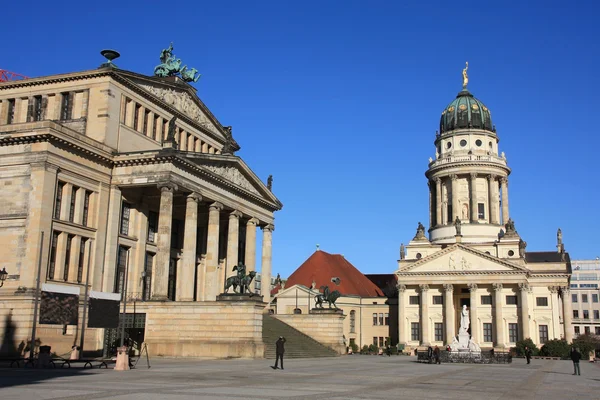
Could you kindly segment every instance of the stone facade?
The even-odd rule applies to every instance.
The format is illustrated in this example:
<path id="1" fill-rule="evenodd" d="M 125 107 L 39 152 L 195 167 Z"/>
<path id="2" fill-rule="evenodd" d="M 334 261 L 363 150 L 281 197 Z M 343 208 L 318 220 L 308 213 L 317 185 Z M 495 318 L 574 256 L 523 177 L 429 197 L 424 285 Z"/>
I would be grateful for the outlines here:
<path id="1" fill-rule="evenodd" d="M 575 337 L 579 335 L 588 333 L 600 335 L 600 257 L 593 260 L 572 260 L 571 293 L 572 314 L 573 333 Z"/>
<path id="2" fill-rule="evenodd" d="M 346 345 L 343 330 L 345 316 L 342 310 L 327 310 L 312 310 L 310 314 L 279 314 L 275 315 L 276 318 L 287 324 L 324 345 L 329 347 L 341 354 L 345 354 L 346 350 Z"/>
<path id="3" fill-rule="evenodd" d="M 240 260 L 255 269 L 257 255 L 262 258 L 263 277 L 270 280 L 271 248 L 274 214 L 282 205 L 266 186 L 238 156 L 220 153 L 225 146 L 237 151 L 239 146 L 232 137 L 230 127 L 224 127 L 197 96 L 193 87 L 177 78 L 158 78 L 110 68 L 0 83 L 0 203 L 0 253 L 9 276 L 0 292 L 2 311 L 0 329 L 12 323 L 15 345 L 30 338 L 33 291 L 40 261 L 42 281 L 83 287 L 87 282 L 92 290 L 110 292 L 126 291 L 129 298 L 147 301 L 148 323 L 152 323 L 152 303 L 162 311 L 166 300 L 187 311 L 184 302 L 213 304 L 234 264 Z M 78 341 L 78 327 L 38 325 L 38 338 L 62 354 Z M 104 330 L 90 330 L 86 335 L 86 351 L 103 348 Z M 256 248 L 256 231 L 259 226 L 264 233 L 262 251 Z M 186 348 L 185 353 L 193 354 L 195 350 Z M 263 293 L 268 302 L 268 290 Z"/>

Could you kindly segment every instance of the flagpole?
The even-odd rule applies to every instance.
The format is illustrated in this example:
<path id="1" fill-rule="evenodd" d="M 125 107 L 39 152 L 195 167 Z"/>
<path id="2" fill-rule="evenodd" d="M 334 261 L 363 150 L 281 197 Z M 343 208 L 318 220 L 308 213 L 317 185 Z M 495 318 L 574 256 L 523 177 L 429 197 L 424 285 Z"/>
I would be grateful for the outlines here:
<path id="1" fill-rule="evenodd" d="M 38 300 L 40 289 L 42 259 L 43 245 L 44 235 L 44 231 L 42 231 L 40 241 L 38 261 L 38 267 L 36 289 L 34 295 L 34 310 L 32 330 L 31 336 L 30 360 L 33 360 L 34 356 L 35 344 L 36 329 L 38 313 Z"/>

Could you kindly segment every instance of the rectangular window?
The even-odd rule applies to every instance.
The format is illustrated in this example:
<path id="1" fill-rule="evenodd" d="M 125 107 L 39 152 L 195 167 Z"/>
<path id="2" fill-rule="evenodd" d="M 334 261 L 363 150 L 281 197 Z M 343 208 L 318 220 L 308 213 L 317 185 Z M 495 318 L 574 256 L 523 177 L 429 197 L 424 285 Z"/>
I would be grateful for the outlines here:
<path id="1" fill-rule="evenodd" d="M 89 205 L 92 192 L 85 190 L 84 193 L 84 202 L 82 220 L 82 225 L 87 226 L 88 226 Z"/>
<path id="2" fill-rule="evenodd" d="M 69 216 L 68 218 L 69 222 L 73 222 L 74 220 L 75 208 L 76 204 L 76 200 L 78 188 L 79 187 L 73 186 L 72 189 L 70 201 L 69 212 Z"/>
<path id="3" fill-rule="evenodd" d="M 594 319 L 596 320 L 600 319 L 600 312 L 599 310 L 595 310 L 593 311 Z"/>
<path id="4" fill-rule="evenodd" d="M 482 295 L 481 298 L 481 304 L 484 305 L 492 305 L 492 296 L 490 295 Z"/>
<path id="5" fill-rule="evenodd" d="M 34 97 L 34 101 L 33 120 L 36 121 L 41 121 L 43 112 L 42 105 L 42 96 L 36 96 Z"/>
<path id="6" fill-rule="evenodd" d="M 517 296 L 515 295 L 507 295 L 506 298 L 506 304 L 509 305 L 518 305 Z"/>
<path id="7" fill-rule="evenodd" d="M 574 331 L 575 335 L 579 335 L 580 333 L 580 328 L 579 326 L 575 326 L 574 329 Z"/>
<path id="8" fill-rule="evenodd" d="M 151 288 L 152 269 L 154 260 L 154 254 L 146 252 L 145 266 L 142 279 L 143 279 L 143 284 L 142 291 L 143 289 L 142 298 L 145 301 L 150 300 Z"/>
<path id="9" fill-rule="evenodd" d="M 452 223 L 453 220 L 452 215 L 452 204 L 448 204 L 447 207 L 447 223 Z"/>
<path id="10" fill-rule="evenodd" d="M 52 280 L 54 279 L 55 267 L 57 248 L 57 243 L 60 232 L 53 232 L 51 247 L 51 251 L 50 256 L 48 272 L 48 279 Z"/>
<path id="11" fill-rule="evenodd" d="M 485 219 L 485 208 L 484 203 L 478 203 L 478 219 L 482 220 Z"/>
<path id="12" fill-rule="evenodd" d="M 587 334 L 585 335 L 590 334 L 590 328 L 589 326 L 585 326 L 584 329 L 584 333 Z"/>
<path id="13" fill-rule="evenodd" d="M 416 341 L 420 340 L 420 334 L 419 323 L 417 322 L 412 322 L 411 325 L 411 339 L 412 341 Z"/>
<path id="14" fill-rule="evenodd" d="M 160 141 L 158 137 L 157 136 L 157 132 L 159 121 L 159 117 L 157 116 L 155 116 L 153 125 L 152 134 L 152 138 L 157 141 Z"/>
<path id="15" fill-rule="evenodd" d="M 379 347 L 383 347 L 384 345 L 384 337 L 379 337 Z"/>
<path id="16" fill-rule="evenodd" d="M 148 230 L 147 241 L 151 243 L 155 243 L 156 241 L 156 237 L 158 226 L 158 213 L 154 212 L 155 211 L 150 211 L 148 215 Z"/>
<path id="17" fill-rule="evenodd" d="M 585 319 L 589 319 L 589 310 L 583 310 L 583 318 Z"/>
<path id="18" fill-rule="evenodd" d="M 139 114 L 141 107 L 139 104 L 136 104 L 134 110 L 134 114 L 133 127 L 136 131 L 139 130 L 138 126 L 139 118 Z"/>
<path id="19" fill-rule="evenodd" d="M 540 344 L 543 344 L 547 342 L 548 340 L 548 326 L 546 325 L 539 325 L 539 330 Z"/>
<path id="20" fill-rule="evenodd" d="M 536 305 L 539 307 L 544 307 L 548 306 L 548 298 L 546 297 L 536 297 Z"/>
<path id="21" fill-rule="evenodd" d="M 588 303 L 588 295 L 586 294 L 582 294 L 582 303 Z"/>
<path id="22" fill-rule="evenodd" d="M 130 204 L 123 202 L 122 205 L 121 219 L 120 230 L 120 234 L 128 236 L 129 232 L 130 216 L 131 208 Z"/>
<path id="23" fill-rule="evenodd" d="M 373 344 L 374 346 L 378 346 L 378 337 L 373 337 Z"/>
<path id="24" fill-rule="evenodd" d="M 11 124 L 14 122 L 15 106 L 15 99 L 10 99 L 9 98 L 7 108 L 8 106 L 7 120 L 7 124 Z"/>
<path id="25" fill-rule="evenodd" d="M 63 279 L 64 281 L 68 281 L 69 270 L 70 262 L 71 251 L 72 241 L 74 237 L 73 235 L 68 235 L 66 245 L 66 250 L 64 266 Z"/>
<path id="26" fill-rule="evenodd" d="M 436 305 L 442 305 L 443 303 L 443 296 L 439 295 L 434 295 L 433 298 L 433 304 Z"/>
<path id="27" fill-rule="evenodd" d="M 595 327 L 595 333 L 596 335 L 600 335 L 600 327 Z"/>
<path id="28" fill-rule="evenodd" d="M 419 305 L 420 303 L 420 301 L 419 296 L 409 296 L 409 304 L 412 305 Z"/>
<path id="29" fill-rule="evenodd" d="M 85 248 L 87 241 L 84 239 L 81 240 L 80 248 L 78 264 L 77 277 L 77 282 L 81 284 L 83 277 L 83 273 L 85 262 Z"/>
<path id="30" fill-rule="evenodd" d="M 578 294 L 572 294 L 572 303 L 577 303 L 578 301 Z"/>
<path id="31" fill-rule="evenodd" d="M 483 332 L 484 342 L 493 342 L 492 333 L 492 323 L 483 323 Z"/>
<path id="32" fill-rule="evenodd" d="M 442 341 L 444 340 L 443 335 L 443 323 L 435 323 L 434 325 L 434 329 L 435 341 Z"/>
<path id="33" fill-rule="evenodd" d="M 144 114 L 144 116 L 142 132 L 144 135 L 148 135 L 147 126 L 148 128 L 148 121 L 150 112 L 147 109 Z"/>
<path id="34" fill-rule="evenodd" d="M 377 313 L 373 313 L 373 325 L 376 326 L 377 324 Z"/>
<path id="35" fill-rule="evenodd" d="M 57 186 L 57 188 L 55 202 L 54 218 L 56 219 L 60 219 L 60 215 L 62 203 L 63 191 L 65 185 L 63 182 L 59 182 Z"/>
<path id="36" fill-rule="evenodd" d="M 117 263 L 117 267 L 115 277 L 114 293 L 122 293 L 124 288 L 124 284 L 125 274 L 127 262 L 128 252 L 128 248 L 123 246 L 119 246 L 118 251 Z"/>
<path id="37" fill-rule="evenodd" d="M 389 313 L 385 313 L 384 316 L 384 325 L 388 326 L 390 325 L 389 320 Z"/>
<path id="38" fill-rule="evenodd" d="M 68 120 L 72 119 L 73 99 L 73 92 L 63 92 L 62 95 L 61 111 L 60 118 L 62 120 Z"/>
<path id="39" fill-rule="evenodd" d="M 579 318 L 579 314 L 578 310 L 573 310 L 573 318 Z"/>
<path id="40" fill-rule="evenodd" d="M 383 313 L 379 313 L 379 325 L 384 325 L 384 318 Z"/>
<path id="41" fill-rule="evenodd" d="M 516 343 L 518 340 L 518 324 L 516 323 L 509 323 L 509 342 L 514 343 Z"/>
<path id="42" fill-rule="evenodd" d="M 592 302 L 594 303 L 598 303 L 598 294 L 592 294 Z"/>

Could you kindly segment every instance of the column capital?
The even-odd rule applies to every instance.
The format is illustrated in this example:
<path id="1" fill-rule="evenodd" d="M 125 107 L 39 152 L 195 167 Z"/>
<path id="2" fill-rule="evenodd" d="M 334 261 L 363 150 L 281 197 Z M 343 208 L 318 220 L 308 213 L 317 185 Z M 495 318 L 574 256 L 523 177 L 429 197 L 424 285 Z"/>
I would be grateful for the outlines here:
<path id="1" fill-rule="evenodd" d="M 469 289 L 470 292 L 476 292 L 478 288 L 477 284 L 473 283 L 471 283 L 467 285 Z"/>
<path id="2" fill-rule="evenodd" d="M 272 224 L 268 224 L 262 227 L 260 228 L 264 231 L 274 231 L 274 225 Z"/>
<path id="3" fill-rule="evenodd" d="M 179 187 L 175 184 L 170 182 L 163 182 L 165 183 L 161 183 L 157 184 L 158 189 L 162 192 L 173 192 L 177 190 L 178 188 Z"/>
<path id="4" fill-rule="evenodd" d="M 478 174 L 475 172 L 471 172 L 470 175 L 471 180 L 473 180 L 477 178 Z"/>
<path id="5" fill-rule="evenodd" d="M 454 290 L 454 286 L 451 284 L 444 284 L 443 287 L 446 292 L 453 292 Z"/>
<path id="6" fill-rule="evenodd" d="M 216 210 L 221 211 L 223 208 L 224 207 L 222 203 L 218 202 L 215 202 L 209 205 L 210 210 Z"/>
<path id="7" fill-rule="evenodd" d="M 400 293 L 405 292 L 406 288 L 406 285 L 402 284 L 397 284 L 397 288 Z"/>
<path id="8" fill-rule="evenodd" d="M 187 202 L 194 202 L 199 203 L 203 199 L 201 195 L 197 193 L 193 192 L 189 194 L 188 194 L 186 198 Z"/>
<path id="9" fill-rule="evenodd" d="M 501 184 L 506 185 L 508 182 L 508 178 L 506 177 L 501 177 L 500 180 Z"/>
<path id="10" fill-rule="evenodd" d="M 435 183 L 437 184 L 441 184 L 441 178 L 439 177 L 435 177 L 437 178 L 434 178 Z"/>
<path id="11" fill-rule="evenodd" d="M 254 218 L 250 218 L 247 222 L 247 226 L 252 225 L 256 225 L 254 226 L 258 225 L 259 221 L 259 220 L 253 217 Z"/>
<path id="12" fill-rule="evenodd" d="M 421 284 L 420 286 L 419 284 L 420 291 L 423 293 L 428 291 L 429 289 L 429 285 L 427 284 Z"/>
<path id="13" fill-rule="evenodd" d="M 566 286 L 560 286 L 560 290 L 563 295 L 569 295 L 570 293 L 570 287 Z"/>
<path id="14" fill-rule="evenodd" d="M 559 293 L 558 292 L 560 288 L 559 286 L 548 286 L 548 290 L 553 294 Z"/>
<path id="15" fill-rule="evenodd" d="M 492 286 L 493 290 L 497 292 L 501 291 L 503 288 L 503 287 L 502 283 L 493 283 Z"/>
<path id="16" fill-rule="evenodd" d="M 456 181 L 458 179 L 458 175 L 456 174 L 451 174 L 450 177 L 452 181 Z"/>
<path id="17" fill-rule="evenodd" d="M 231 219 L 236 218 L 238 219 L 242 217 L 243 215 L 240 211 L 236 210 L 233 210 L 230 214 L 229 218 Z"/>
<path id="18" fill-rule="evenodd" d="M 525 282 L 526 283 L 519 283 L 518 286 L 520 291 L 526 293 L 531 291 L 530 288 L 529 284 Z"/>
<path id="19" fill-rule="evenodd" d="M 497 176 L 495 174 L 491 174 L 487 176 L 487 178 L 489 181 L 493 181 L 492 182 L 496 180 Z"/>

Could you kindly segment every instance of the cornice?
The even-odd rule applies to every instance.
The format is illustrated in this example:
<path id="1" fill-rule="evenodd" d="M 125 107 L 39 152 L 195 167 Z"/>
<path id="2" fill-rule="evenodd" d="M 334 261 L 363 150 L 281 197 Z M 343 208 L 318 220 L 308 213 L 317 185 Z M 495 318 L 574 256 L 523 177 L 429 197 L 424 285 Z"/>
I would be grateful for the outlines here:
<path id="1" fill-rule="evenodd" d="M 529 277 L 528 271 L 520 271 L 515 270 L 511 271 L 431 271 L 421 272 L 399 271 L 395 272 L 397 276 L 413 277 L 420 276 L 444 276 L 442 275 L 458 276 L 491 275 L 524 275 Z"/>
<path id="2" fill-rule="evenodd" d="M 455 161 L 457 162 L 452 162 L 430 167 L 425 173 L 427 178 L 432 179 L 433 175 L 441 171 L 447 170 L 459 167 L 475 167 L 480 168 L 483 166 L 503 170 L 508 176 L 512 171 L 509 167 L 499 164 L 491 162 L 483 161 Z M 481 171 L 478 172 L 481 173 Z"/>

